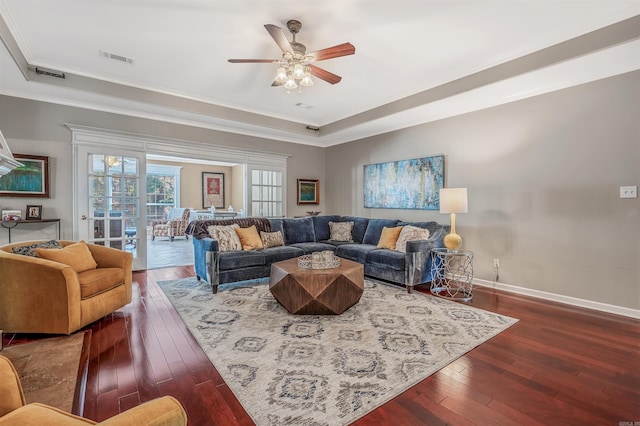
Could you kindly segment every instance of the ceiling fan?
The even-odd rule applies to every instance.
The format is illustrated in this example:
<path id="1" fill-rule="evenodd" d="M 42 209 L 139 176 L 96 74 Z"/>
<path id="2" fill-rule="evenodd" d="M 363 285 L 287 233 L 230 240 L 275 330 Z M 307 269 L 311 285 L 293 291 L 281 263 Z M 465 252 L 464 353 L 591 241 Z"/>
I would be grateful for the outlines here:
<path id="1" fill-rule="evenodd" d="M 342 77 L 316 66 L 311 63 L 353 54 L 355 53 L 355 47 L 349 42 L 309 53 L 306 52 L 306 46 L 296 41 L 296 37 L 302 26 L 301 22 L 294 20 L 287 21 L 287 27 L 293 36 L 292 41 L 288 41 L 282 28 L 271 24 L 264 25 L 269 33 L 283 53 L 281 59 L 229 59 L 228 62 L 235 63 L 273 63 L 279 65 L 272 86 L 283 86 L 286 90 L 294 89 L 300 86 L 309 86 L 313 85 L 312 75 L 331 84 L 335 84 L 341 81 Z"/>

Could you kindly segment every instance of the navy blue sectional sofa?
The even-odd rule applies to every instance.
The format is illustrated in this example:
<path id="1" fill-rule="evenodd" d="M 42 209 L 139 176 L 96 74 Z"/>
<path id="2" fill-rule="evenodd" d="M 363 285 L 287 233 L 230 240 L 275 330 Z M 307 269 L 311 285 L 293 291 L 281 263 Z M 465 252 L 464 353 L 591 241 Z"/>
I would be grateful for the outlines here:
<path id="1" fill-rule="evenodd" d="M 194 267 L 198 280 L 204 279 L 211 284 L 215 294 L 219 284 L 259 278 L 268 277 L 272 263 L 319 251 L 332 250 L 339 257 L 363 264 L 365 276 L 371 277 L 406 286 L 409 293 L 414 285 L 429 282 L 432 278 L 430 249 L 438 247 L 444 247 L 443 238 L 449 231 L 449 226 L 431 222 L 407 222 L 391 219 L 374 219 L 362 217 L 331 215 L 297 218 L 247 218 L 223 220 L 192 221 L 185 232 L 193 236 L 194 252 Z M 249 227 L 255 225 L 258 230 L 268 232 L 281 231 L 285 242 L 284 246 L 248 251 L 219 251 L 217 241 L 209 236 L 207 229 L 209 225 L 229 225 L 236 223 L 241 227 Z M 384 227 L 394 227 L 410 225 L 428 229 L 430 236 L 428 240 L 408 241 L 406 253 L 388 249 L 379 249 L 377 245 Z M 353 242 L 337 242 L 330 239 L 329 222 L 349 222 L 355 222 L 352 231 Z"/>

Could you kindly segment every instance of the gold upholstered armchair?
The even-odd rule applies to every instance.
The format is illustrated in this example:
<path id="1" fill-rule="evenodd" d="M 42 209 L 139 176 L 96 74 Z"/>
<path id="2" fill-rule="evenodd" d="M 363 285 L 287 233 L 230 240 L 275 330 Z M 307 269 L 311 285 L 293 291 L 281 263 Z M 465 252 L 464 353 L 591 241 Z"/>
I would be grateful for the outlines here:
<path id="1" fill-rule="evenodd" d="M 0 328 L 6 332 L 23 333 L 69 334 L 128 304 L 132 296 L 132 254 L 112 248 L 81 242 L 52 240 L 14 243 L 0 247 Z"/>
<path id="2" fill-rule="evenodd" d="M 170 241 L 179 236 L 183 236 L 188 240 L 188 236 L 185 231 L 189 223 L 189 220 L 191 209 L 187 208 L 171 208 L 167 216 L 167 219 L 156 220 L 151 223 L 152 233 L 152 242 L 157 237 L 168 237 Z"/>
<path id="3" fill-rule="evenodd" d="M 187 424 L 187 416 L 181 404 L 174 398 L 170 396 L 162 396 L 125 411 L 100 423 L 74 415 L 44 404 L 36 403 L 26 403 L 22 387 L 17 373 L 9 359 L 0 355 L 0 426 L 12 425 L 88 425 L 123 426 L 127 425 L 146 426 L 182 426 Z"/>

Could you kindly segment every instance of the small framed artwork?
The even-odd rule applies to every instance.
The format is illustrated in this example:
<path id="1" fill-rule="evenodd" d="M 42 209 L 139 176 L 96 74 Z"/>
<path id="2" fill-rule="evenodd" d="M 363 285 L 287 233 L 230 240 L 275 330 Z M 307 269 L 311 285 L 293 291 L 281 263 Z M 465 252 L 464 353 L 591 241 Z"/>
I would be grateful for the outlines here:
<path id="1" fill-rule="evenodd" d="M 0 196 L 17 197 L 49 197 L 49 157 L 41 156 L 18 154 L 13 154 L 13 157 L 23 165 L 12 170 L 7 174 L 0 177 Z"/>
<path id="2" fill-rule="evenodd" d="M 2 221 L 13 221 L 22 220 L 22 215 L 20 210 L 2 210 L 1 214 L 2 218 Z"/>
<path id="3" fill-rule="evenodd" d="M 202 172 L 202 198 L 203 208 L 207 209 L 213 206 L 216 208 L 225 208 L 224 179 L 224 173 Z"/>
<path id="4" fill-rule="evenodd" d="M 300 205 L 319 204 L 319 180 L 305 179 L 297 179 L 297 204 Z"/>
<path id="5" fill-rule="evenodd" d="M 29 220 L 41 220 L 42 218 L 42 206 L 40 205 L 27 205 L 26 208 L 26 219 Z"/>

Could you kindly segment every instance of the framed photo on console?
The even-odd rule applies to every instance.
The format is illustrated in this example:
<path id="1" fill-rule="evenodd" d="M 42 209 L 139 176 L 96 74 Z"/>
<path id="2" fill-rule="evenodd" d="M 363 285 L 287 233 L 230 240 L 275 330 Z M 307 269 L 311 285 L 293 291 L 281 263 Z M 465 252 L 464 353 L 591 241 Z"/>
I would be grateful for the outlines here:
<path id="1" fill-rule="evenodd" d="M 1 215 L 2 222 L 3 221 L 7 221 L 22 220 L 22 215 L 20 210 L 2 210 Z"/>
<path id="2" fill-rule="evenodd" d="M 26 208 L 26 220 L 41 220 L 42 218 L 42 205 L 27 205 Z"/>

